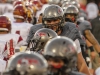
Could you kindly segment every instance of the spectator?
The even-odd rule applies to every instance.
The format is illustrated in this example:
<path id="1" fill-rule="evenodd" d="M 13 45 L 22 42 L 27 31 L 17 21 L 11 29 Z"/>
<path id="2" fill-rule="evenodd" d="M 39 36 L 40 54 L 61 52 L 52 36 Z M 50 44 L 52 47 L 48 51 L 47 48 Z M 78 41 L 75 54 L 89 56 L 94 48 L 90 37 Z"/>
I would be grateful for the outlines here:
<path id="1" fill-rule="evenodd" d="M 98 8 L 96 4 L 95 5 L 94 0 L 91 1 L 91 2 L 87 4 L 86 9 L 86 11 L 88 15 L 88 19 L 90 19 L 90 20 L 95 18 L 96 17 L 97 17 L 98 12 Z"/>

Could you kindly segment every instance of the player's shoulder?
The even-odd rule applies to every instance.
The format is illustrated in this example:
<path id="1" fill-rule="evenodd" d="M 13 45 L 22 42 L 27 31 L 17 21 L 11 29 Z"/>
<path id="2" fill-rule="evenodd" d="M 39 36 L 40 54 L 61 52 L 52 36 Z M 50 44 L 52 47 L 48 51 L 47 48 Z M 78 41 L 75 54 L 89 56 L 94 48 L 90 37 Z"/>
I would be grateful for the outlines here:
<path id="1" fill-rule="evenodd" d="M 76 27 L 75 23 L 70 22 L 66 22 L 65 25 L 66 26 L 73 27 L 77 28 Z"/>
<path id="2" fill-rule="evenodd" d="M 33 29 L 42 28 L 43 26 L 43 24 L 39 23 L 41 24 L 36 24 L 31 27 Z"/>
<path id="3" fill-rule="evenodd" d="M 70 22 L 66 22 L 64 26 L 64 29 L 70 29 L 70 30 L 74 29 L 78 30 L 75 24 L 75 23 Z"/>

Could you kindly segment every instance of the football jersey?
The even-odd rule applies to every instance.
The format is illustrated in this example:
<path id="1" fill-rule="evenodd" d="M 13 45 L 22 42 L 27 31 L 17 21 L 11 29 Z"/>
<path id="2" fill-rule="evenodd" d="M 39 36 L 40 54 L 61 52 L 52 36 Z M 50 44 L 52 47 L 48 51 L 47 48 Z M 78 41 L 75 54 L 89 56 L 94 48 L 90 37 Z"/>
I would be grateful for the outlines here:
<path id="1" fill-rule="evenodd" d="M 6 41 L 7 43 L 8 44 L 9 44 L 10 40 L 13 40 L 13 46 L 15 49 L 16 45 L 17 47 L 19 43 L 23 41 L 23 40 L 20 35 L 16 34 L 12 34 L 8 33 L 10 34 L 0 34 L 0 38 L 2 41 Z M 8 45 L 7 45 L 7 46 L 8 46 Z"/>
<path id="2" fill-rule="evenodd" d="M 7 49 L 6 46 L 7 48 L 6 41 L 2 41 L 0 38 L 0 59 L 4 59 L 4 55 L 3 54 L 6 50 Z"/>
<path id="3" fill-rule="evenodd" d="M 7 61 L 3 60 L 5 55 L 4 54 L 7 48 L 6 49 L 7 46 L 5 41 L 0 40 L 0 72 L 3 72 L 5 70 L 6 66 L 6 62 Z"/>
<path id="4" fill-rule="evenodd" d="M 34 25 L 27 23 L 24 22 L 20 23 L 14 23 L 13 21 L 12 26 L 12 28 L 11 33 L 15 34 L 19 34 L 23 39 L 25 42 L 26 40 L 26 39 L 28 35 L 30 28 L 31 27 Z"/>

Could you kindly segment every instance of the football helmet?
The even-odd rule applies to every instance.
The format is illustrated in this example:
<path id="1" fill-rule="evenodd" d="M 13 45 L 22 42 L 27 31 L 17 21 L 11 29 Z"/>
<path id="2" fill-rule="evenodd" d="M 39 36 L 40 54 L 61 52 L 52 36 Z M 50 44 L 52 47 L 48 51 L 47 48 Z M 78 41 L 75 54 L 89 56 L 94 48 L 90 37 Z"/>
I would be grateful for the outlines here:
<path id="1" fill-rule="evenodd" d="M 48 65 L 47 62 L 42 55 L 38 54 L 38 53 L 24 52 L 21 53 L 20 51 L 19 53 L 17 53 L 12 57 L 10 59 L 8 63 L 7 68 L 3 75 L 9 75 L 7 74 L 12 75 L 45 75 L 47 70 Z"/>
<path id="2" fill-rule="evenodd" d="M 5 31 L 10 32 L 11 30 L 11 23 L 10 19 L 6 16 L 1 15 L 0 18 L 0 32 Z"/>
<path id="3" fill-rule="evenodd" d="M 47 28 L 51 28 L 51 29 L 56 26 L 58 26 L 58 29 L 57 27 L 56 32 L 60 30 L 61 30 L 64 25 L 65 20 L 64 19 L 64 14 L 63 10 L 60 6 L 56 5 L 51 5 L 47 7 L 44 11 L 42 21 L 43 19 L 43 25 Z M 59 19 L 60 20 L 59 23 L 52 25 L 54 24 L 49 24 L 48 26 L 47 21 L 50 20 L 56 20 L 54 19 Z"/>
<path id="4" fill-rule="evenodd" d="M 18 18 L 25 20 L 26 20 L 27 16 L 27 12 L 25 11 L 27 11 L 25 7 L 22 5 L 18 5 L 14 7 L 13 14 L 15 19 Z"/>
<path id="5" fill-rule="evenodd" d="M 77 18 L 79 11 L 77 7 L 73 5 L 69 5 L 68 7 L 64 9 L 64 12 L 65 16 L 68 15 L 74 15 L 74 18 L 69 18 L 65 17 L 65 21 L 67 21 L 69 19 L 73 22 L 75 22 Z"/>
<path id="6" fill-rule="evenodd" d="M 64 10 L 70 5 L 72 4 L 69 2 L 64 2 L 61 7 L 62 7 L 63 11 Z"/>
<path id="7" fill-rule="evenodd" d="M 42 28 L 42 29 L 37 30 L 35 34 L 34 35 L 34 36 L 31 40 L 31 45 L 33 42 L 33 46 L 32 49 L 31 47 L 32 51 L 37 51 L 37 52 L 44 49 L 44 47 L 47 42 L 48 41 L 53 38 L 57 36 L 57 33 L 50 29 L 46 28 Z"/>
<path id="8" fill-rule="evenodd" d="M 47 42 L 47 44 L 45 45 L 43 54 L 47 60 L 53 59 L 53 60 L 57 61 L 57 59 L 62 59 L 65 64 L 60 68 L 64 71 L 65 69 L 67 73 L 69 69 L 70 70 L 73 68 L 75 68 L 77 60 L 77 50 L 76 52 L 77 49 L 76 44 L 69 38 L 61 36 L 57 36 L 59 37 L 56 37 Z M 55 67 L 57 65 L 51 65 Z"/>
<path id="9" fill-rule="evenodd" d="M 64 14 L 74 14 L 76 17 L 78 15 L 79 11 L 77 7 L 73 5 L 69 5 L 64 11 Z"/>

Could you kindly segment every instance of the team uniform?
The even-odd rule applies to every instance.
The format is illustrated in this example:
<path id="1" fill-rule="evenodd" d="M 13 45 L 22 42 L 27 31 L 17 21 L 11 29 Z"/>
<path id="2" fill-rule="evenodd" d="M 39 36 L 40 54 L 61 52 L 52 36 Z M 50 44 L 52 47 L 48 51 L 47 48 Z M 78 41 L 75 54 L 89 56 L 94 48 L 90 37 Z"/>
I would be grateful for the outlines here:
<path id="1" fill-rule="evenodd" d="M 74 40 L 77 38 L 81 41 L 82 40 L 80 34 L 78 30 L 74 24 L 70 22 L 69 22 L 65 23 L 65 24 L 63 28 L 63 32 L 59 35 L 64 36 L 65 36 L 70 38 Z M 31 40 L 37 30 L 42 28 L 45 27 L 41 24 L 37 24 L 37 25 L 32 26 L 30 30 L 29 34 L 27 38 L 27 42 L 29 42 L 30 38 Z M 70 35 L 70 33 L 71 33 L 71 34 Z"/>
<path id="2" fill-rule="evenodd" d="M 6 61 L 4 59 L 4 54 L 6 50 L 6 48 L 7 46 L 5 41 L 0 40 L 0 63 L 1 69 L 0 67 L 0 72 L 3 72 L 5 70 L 6 66 Z"/>
<path id="3" fill-rule="evenodd" d="M 79 23 L 81 24 L 78 24 L 79 29 L 82 35 L 85 36 L 85 30 L 91 30 L 92 28 L 92 27 L 90 23 L 91 22 L 89 22 L 85 20 L 83 21 Z"/>
<path id="4" fill-rule="evenodd" d="M 10 4 L 6 3 L 0 3 L 0 7 L 1 11 L 0 9 L 0 15 L 2 15 L 7 12 L 8 12 L 9 9 L 14 7 Z M 12 10 L 13 10 L 13 9 L 12 8 Z"/>
<path id="5" fill-rule="evenodd" d="M 63 32 L 59 35 L 61 36 L 65 36 L 70 38 L 74 41 L 75 41 L 77 45 L 78 43 L 79 49 L 78 47 L 78 52 L 76 53 L 80 53 L 81 51 L 81 49 L 79 45 L 79 40 L 82 40 L 77 28 L 75 26 L 73 23 L 68 22 L 66 23 L 65 24 L 63 28 Z M 32 26 L 30 30 L 29 34 L 27 38 L 27 43 L 29 43 L 29 42 L 32 38 L 37 30 L 43 28 L 43 25 L 42 24 L 38 24 L 33 26 Z"/>
<path id="6" fill-rule="evenodd" d="M 5 60 L 8 60 L 8 54 L 11 52 L 9 51 L 11 47 L 12 48 L 13 48 L 14 53 L 15 53 L 17 48 L 18 49 L 20 50 L 20 48 L 23 44 L 23 40 L 22 40 L 21 36 L 20 36 L 17 34 L 13 34 L 7 33 L 9 34 L 0 34 L 0 38 L 2 41 L 6 41 L 7 43 L 7 49 L 4 53 Z M 12 39 L 12 44 L 11 42 Z M 12 46 L 13 46 L 14 47 L 12 47 Z"/>

